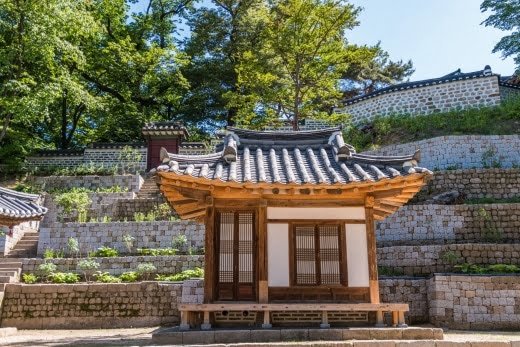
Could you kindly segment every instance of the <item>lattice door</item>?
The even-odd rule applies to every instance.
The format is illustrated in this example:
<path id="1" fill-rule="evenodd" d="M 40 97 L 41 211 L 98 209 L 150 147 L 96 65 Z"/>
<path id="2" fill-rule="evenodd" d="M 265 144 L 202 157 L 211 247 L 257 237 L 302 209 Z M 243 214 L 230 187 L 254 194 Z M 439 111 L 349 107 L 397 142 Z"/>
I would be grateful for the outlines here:
<path id="1" fill-rule="evenodd" d="M 316 225 L 294 225 L 294 281 L 296 285 L 337 285 L 341 284 L 341 251 L 340 247 L 341 241 L 341 229 L 339 225 L 328 224 Z"/>
<path id="2" fill-rule="evenodd" d="M 217 233 L 218 240 L 217 241 L 218 250 L 217 269 L 218 278 L 217 287 L 217 300 L 255 300 L 255 240 L 254 213 L 251 211 L 237 211 L 235 212 L 220 212 L 219 215 Z"/>

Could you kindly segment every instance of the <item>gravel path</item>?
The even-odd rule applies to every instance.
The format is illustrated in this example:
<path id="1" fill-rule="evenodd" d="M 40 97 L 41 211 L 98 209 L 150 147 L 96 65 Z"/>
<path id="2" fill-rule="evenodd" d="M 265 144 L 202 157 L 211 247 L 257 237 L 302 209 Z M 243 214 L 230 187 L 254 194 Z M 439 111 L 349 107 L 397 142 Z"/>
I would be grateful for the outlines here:
<path id="1" fill-rule="evenodd" d="M 0 346 L 74 346 L 151 346 L 151 333 L 159 328 L 134 328 L 132 329 L 106 329 L 84 330 L 20 330 L 17 334 L 0 339 Z M 520 332 L 481 332 L 459 331 L 450 331 L 445 333 L 445 340 L 459 342 L 494 341 L 520 341 Z"/>

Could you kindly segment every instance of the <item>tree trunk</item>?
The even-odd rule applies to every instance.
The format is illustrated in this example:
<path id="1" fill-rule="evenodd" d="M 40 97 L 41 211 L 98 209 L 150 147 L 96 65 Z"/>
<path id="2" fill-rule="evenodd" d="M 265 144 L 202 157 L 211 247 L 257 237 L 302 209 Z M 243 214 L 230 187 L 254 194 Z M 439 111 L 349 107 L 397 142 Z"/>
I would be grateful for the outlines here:
<path id="1" fill-rule="evenodd" d="M 67 137 L 67 92 L 66 89 L 63 93 L 62 97 L 61 114 L 61 124 L 60 143 L 60 149 L 66 149 L 68 148 Z"/>
<path id="2" fill-rule="evenodd" d="M 12 114 L 5 115 L 5 116 L 1 131 L 0 132 L 0 142 L 1 144 L 3 140 L 6 135 L 7 131 L 12 115 Z"/>

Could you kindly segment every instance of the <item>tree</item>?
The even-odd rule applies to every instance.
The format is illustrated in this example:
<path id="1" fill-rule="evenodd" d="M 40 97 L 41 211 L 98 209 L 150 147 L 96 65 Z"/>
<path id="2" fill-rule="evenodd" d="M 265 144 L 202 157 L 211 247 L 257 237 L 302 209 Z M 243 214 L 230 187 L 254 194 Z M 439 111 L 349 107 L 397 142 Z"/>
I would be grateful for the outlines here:
<path id="1" fill-rule="evenodd" d="M 372 53 L 372 58 L 366 61 L 362 61 L 360 65 L 354 63 L 350 65 L 342 77 L 343 98 L 350 98 L 361 95 L 371 93 L 378 89 L 383 88 L 401 82 L 413 74 L 414 70 L 412 61 L 403 62 L 402 60 L 396 61 L 391 61 L 388 52 L 384 51 L 379 44 L 369 48 Z"/>
<path id="2" fill-rule="evenodd" d="M 346 32 L 358 25 L 357 16 L 361 9 L 344 1 L 328 0 L 284 0 L 273 2 L 270 12 L 265 44 L 262 50 L 257 52 L 249 51 L 244 53 L 242 63 L 239 68 L 240 88 L 246 92 L 235 97 L 236 103 L 242 106 L 241 118 L 244 123 L 261 125 L 265 122 L 272 122 L 284 117 L 292 123 L 293 129 L 297 130 L 299 121 L 305 118 L 319 118 L 339 121 L 338 115 L 331 115 L 330 109 L 341 99 L 340 85 L 339 80 L 351 65 L 360 66 L 371 60 L 373 55 L 369 47 L 349 44 L 346 38 Z"/>
<path id="3" fill-rule="evenodd" d="M 233 125 L 238 109 L 230 102 L 229 93 L 239 93 L 238 76 L 238 71 L 244 51 L 257 51 L 262 45 L 261 36 L 264 18 L 262 14 L 265 10 L 267 4 L 261 0 L 214 0 L 211 7 L 202 7 L 193 12 L 189 19 L 188 23 L 192 31 L 190 38 L 186 40 L 185 47 L 186 54 L 191 57 L 191 61 L 183 70 L 184 75 L 188 78 L 190 85 L 190 90 L 185 96 L 179 112 L 182 118 L 189 122 L 203 123 L 212 127 L 217 127 L 223 124 Z"/>
<path id="4" fill-rule="evenodd" d="M 520 1 L 516 0 L 485 0 L 481 5 L 481 11 L 483 12 L 492 11 L 493 13 L 482 23 L 486 26 L 491 26 L 506 31 L 510 31 L 511 33 L 503 37 L 496 45 L 493 50 L 493 53 L 498 52 L 502 52 L 503 57 L 513 57 L 517 67 L 517 74 L 520 73 L 520 19 L 519 15 L 520 11 Z"/>

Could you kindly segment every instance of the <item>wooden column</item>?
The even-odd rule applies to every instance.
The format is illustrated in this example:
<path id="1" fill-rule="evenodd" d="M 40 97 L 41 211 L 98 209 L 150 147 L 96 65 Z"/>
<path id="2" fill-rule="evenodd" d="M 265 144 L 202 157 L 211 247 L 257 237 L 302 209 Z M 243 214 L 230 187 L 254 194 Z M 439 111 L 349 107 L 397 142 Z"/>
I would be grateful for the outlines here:
<path id="1" fill-rule="evenodd" d="M 365 200 L 366 227 L 367 239 L 368 254 L 369 272 L 369 278 L 370 300 L 371 303 L 380 304 L 379 286 L 378 279 L 377 258 L 377 254 L 375 232 L 374 218 L 373 213 L 374 201 L 375 201 L 374 197 L 369 195 Z"/>
<path id="2" fill-rule="evenodd" d="M 204 303 L 211 303 L 214 299 L 215 277 L 215 211 L 212 197 L 208 197 L 205 202 L 209 205 L 206 209 L 205 226 L 205 251 L 204 284 Z"/>
<path id="3" fill-rule="evenodd" d="M 258 253 L 257 257 L 258 261 L 258 297 L 259 303 L 268 303 L 268 291 L 267 254 L 267 202 L 262 200 L 258 208 Z"/>

